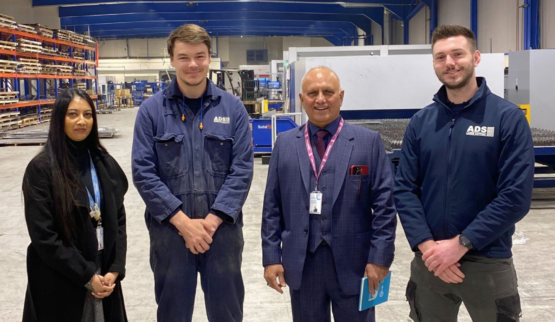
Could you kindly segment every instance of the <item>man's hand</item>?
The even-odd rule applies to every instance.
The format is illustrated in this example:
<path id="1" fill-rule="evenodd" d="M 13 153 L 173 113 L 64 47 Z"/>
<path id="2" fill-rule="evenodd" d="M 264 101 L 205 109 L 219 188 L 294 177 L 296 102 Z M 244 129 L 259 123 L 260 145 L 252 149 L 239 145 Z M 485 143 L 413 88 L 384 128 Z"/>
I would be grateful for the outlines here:
<path id="1" fill-rule="evenodd" d="M 379 285 L 389 273 L 389 268 L 382 266 L 374 264 L 368 263 L 365 270 L 364 276 L 368 278 L 368 282 L 369 290 L 372 296 L 374 295 L 375 291 L 379 290 Z"/>
<path id="2" fill-rule="evenodd" d="M 223 221 L 221 218 L 211 213 L 209 213 L 204 220 L 203 224 L 206 230 L 210 237 L 212 238 L 219 226 Z"/>
<path id="3" fill-rule="evenodd" d="M 458 235 L 451 239 L 439 241 L 437 243 L 433 248 L 429 249 L 424 253 L 422 258 L 425 262 L 426 267 L 431 271 L 435 271 L 435 276 L 441 275 L 446 269 L 459 261 L 468 250 L 467 248 L 459 244 L 459 237 Z"/>
<path id="4" fill-rule="evenodd" d="M 171 218 L 170 221 L 178 230 L 180 234 L 184 238 L 187 248 L 194 254 L 203 253 L 210 249 L 209 244 L 212 244 L 212 239 L 206 230 L 203 224 L 204 220 L 202 219 L 191 219 L 185 215 L 181 210 L 176 215 Z"/>
<path id="5" fill-rule="evenodd" d="M 429 250 L 430 249 L 434 247 L 437 243 L 433 240 L 428 240 L 423 242 L 417 245 L 418 248 L 422 253 L 423 254 Z"/>
<path id="6" fill-rule="evenodd" d="M 279 293 L 283 294 L 282 288 L 287 286 L 284 277 L 284 270 L 282 264 L 275 264 L 273 265 L 269 265 L 265 267 L 264 272 L 264 277 L 267 283 L 267 285 L 274 289 Z"/>
<path id="7" fill-rule="evenodd" d="M 459 268 L 461 265 L 457 262 L 446 269 L 438 276 L 440 279 L 447 283 L 451 283 L 455 284 L 462 283 L 465 276 Z"/>

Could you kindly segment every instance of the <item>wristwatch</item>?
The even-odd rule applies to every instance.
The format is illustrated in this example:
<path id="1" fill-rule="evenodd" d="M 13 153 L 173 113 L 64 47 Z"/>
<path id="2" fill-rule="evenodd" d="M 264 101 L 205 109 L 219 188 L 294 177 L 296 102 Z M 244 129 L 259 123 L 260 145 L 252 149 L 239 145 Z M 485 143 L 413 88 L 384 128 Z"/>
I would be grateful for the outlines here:
<path id="1" fill-rule="evenodd" d="M 469 250 L 473 249 L 473 245 L 472 244 L 468 238 L 462 234 L 460 235 L 459 236 L 459 244 L 465 247 Z"/>

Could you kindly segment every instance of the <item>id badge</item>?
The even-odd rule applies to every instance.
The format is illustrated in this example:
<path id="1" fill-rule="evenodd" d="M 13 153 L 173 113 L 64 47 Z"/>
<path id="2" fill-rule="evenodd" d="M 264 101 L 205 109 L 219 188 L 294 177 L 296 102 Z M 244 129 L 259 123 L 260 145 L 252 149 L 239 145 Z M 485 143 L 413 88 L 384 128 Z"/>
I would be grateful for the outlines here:
<path id="1" fill-rule="evenodd" d="M 99 251 L 104 249 L 104 241 L 103 228 L 102 226 L 98 226 L 96 230 L 96 235 L 98 243 L 98 249 Z"/>
<path id="2" fill-rule="evenodd" d="M 314 191 L 310 193 L 310 198 L 309 213 L 312 214 L 320 215 L 321 214 L 322 206 L 322 193 L 318 191 Z"/>

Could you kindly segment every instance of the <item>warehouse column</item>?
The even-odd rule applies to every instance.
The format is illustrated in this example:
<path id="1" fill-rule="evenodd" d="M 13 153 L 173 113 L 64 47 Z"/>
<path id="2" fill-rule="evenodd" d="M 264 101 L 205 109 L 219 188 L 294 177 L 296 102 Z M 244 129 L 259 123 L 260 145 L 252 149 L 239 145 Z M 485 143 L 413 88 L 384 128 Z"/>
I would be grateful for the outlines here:
<path id="1" fill-rule="evenodd" d="M 361 28 L 357 27 L 358 42 L 358 46 L 365 46 L 366 44 L 366 34 Z"/>
<path id="2" fill-rule="evenodd" d="M 388 45 L 390 44 L 391 34 L 391 15 L 389 11 L 388 10 L 384 10 L 384 21 L 382 31 L 382 35 L 383 43 L 384 45 Z"/>

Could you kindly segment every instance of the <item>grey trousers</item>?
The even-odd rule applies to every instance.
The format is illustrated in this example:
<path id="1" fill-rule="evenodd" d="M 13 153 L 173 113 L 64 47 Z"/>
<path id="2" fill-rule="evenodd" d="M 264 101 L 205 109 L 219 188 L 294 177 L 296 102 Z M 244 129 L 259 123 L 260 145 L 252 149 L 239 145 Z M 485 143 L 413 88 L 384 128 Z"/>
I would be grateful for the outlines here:
<path id="1" fill-rule="evenodd" d="M 459 261 L 461 265 L 460 269 L 466 276 L 461 284 L 451 284 L 443 282 L 439 277 L 435 277 L 433 272 L 429 272 L 424 263 L 421 252 L 417 252 L 411 264 L 411 277 L 407 287 L 406 296 L 411 308 L 410 317 L 415 322 L 456 322 L 460 305 L 464 303 L 471 317 L 474 322 L 519 322 L 521 313 L 520 300 L 517 287 L 517 277 L 512 258 L 504 259 L 496 259 L 474 256 L 465 256 Z"/>

